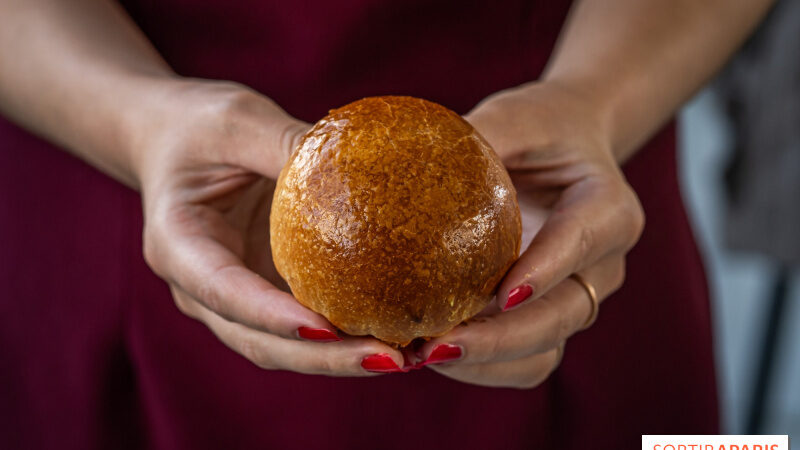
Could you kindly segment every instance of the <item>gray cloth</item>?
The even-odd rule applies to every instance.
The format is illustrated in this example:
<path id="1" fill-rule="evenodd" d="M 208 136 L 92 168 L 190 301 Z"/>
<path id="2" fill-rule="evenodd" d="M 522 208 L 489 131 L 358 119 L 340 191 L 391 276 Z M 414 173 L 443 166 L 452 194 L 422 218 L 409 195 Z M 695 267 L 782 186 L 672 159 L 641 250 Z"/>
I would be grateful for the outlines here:
<path id="1" fill-rule="evenodd" d="M 785 264 L 800 264 L 800 0 L 785 0 L 777 3 L 767 19 L 720 78 L 720 92 L 727 101 L 734 129 L 736 147 L 726 178 L 729 201 L 726 240 L 729 246 L 736 249 L 760 252 L 772 257 Z"/>

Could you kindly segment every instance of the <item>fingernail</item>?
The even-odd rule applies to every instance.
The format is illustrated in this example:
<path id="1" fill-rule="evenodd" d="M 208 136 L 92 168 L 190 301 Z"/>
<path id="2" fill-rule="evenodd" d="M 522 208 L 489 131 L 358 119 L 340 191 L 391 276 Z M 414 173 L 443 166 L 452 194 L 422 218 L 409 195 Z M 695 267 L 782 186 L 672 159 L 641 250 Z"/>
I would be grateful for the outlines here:
<path id="1" fill-rule="evenodd" d="M 332 342 L 340 341 L 344 340 L 334 332 L 324 328 L 312 328 L 303 326 L 298 328 L 298 334 L 301 338 L 317 342 Z"/>
<path id="2" fill-rule="evenodd" d="M 509 293 L 508 299 L 505 306 L 504 305 L 503 311 L 506 311 L 515 306 L 521 303 L 530 297 L 532 293 L 532 286 L 525 284 L 523 284 L 511 290 Z"/>
<path id="3" fill-rule="evenodd" d="M 463 353 L 462 349 L 459 345 L 447 344 L 440 344 L 435 347 L 426 360 L 417 365 L 418 369 L 429 364 L 434 364 L 452 361 L 461 358 Z"/>
<path id="4" fill-rule="evenodd" d="M 372 372 L 385 373 L 404 372 L 404 369 L 400 368 L 388 354 L 384 353 L 375 354 L 364 357 L 361 362 L 361 366 L 366 370 Z"/>

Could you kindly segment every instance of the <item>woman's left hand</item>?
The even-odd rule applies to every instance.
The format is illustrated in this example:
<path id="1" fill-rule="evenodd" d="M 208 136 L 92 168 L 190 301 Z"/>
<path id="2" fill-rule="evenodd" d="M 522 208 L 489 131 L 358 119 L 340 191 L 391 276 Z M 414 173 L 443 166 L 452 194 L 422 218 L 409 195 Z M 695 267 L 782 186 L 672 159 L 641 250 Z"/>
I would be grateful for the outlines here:
<path id="1" fill-rule="evenodd" d="M 592 303 L 586 288 L 570 276 L 576 273 L 595 289 L 601 301 L 623 284 L 625 255 L 638 240 L 644 226 L 644 215 L 636 195 L 626 181 L 612 154 L 608 137 L 596 108 L 579 95 L 555 84 L 545 82 L 501 92 L 484 100 L 466 117 L 491 144 L 507 166 L 518 193 L 523 225 L 523 252 L 498 288 L 496 299 L 478 317 L 423 345 L 417 353 L 423 365 L 453 379 L 477 385 L 528 388 L 539 385 L 559 364 L 567 338 L 584 327 L 592 315 Z"/>

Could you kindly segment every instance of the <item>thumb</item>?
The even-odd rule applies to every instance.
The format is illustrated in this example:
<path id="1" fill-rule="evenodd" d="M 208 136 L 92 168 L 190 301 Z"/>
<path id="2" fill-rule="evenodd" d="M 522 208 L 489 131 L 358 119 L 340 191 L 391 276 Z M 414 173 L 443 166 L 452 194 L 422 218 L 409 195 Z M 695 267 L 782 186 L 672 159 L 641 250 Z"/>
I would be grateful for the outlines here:
<path id="1" fill-rule="evenodd" d="M 233 116 L 232 120 L 228 120 L 225 127 L 232 141 L 232 146 L 235 150 L 226 156 L 226 162 L 257 173 L 269 178 L 276 179 L 280 172 L 311 126 L 307 123 L 292 117 L 271 100 L 259 94 L 249 95 L 246 102 L 238 108 L 238 113 Z"/>
<path id="2" fill-rule="evenodd" d="M 463 117 L 467 120 L 488 143 L 501 160 L 508 170 L 526 168 L 526 155 L 530 149 L 525 145 L 527 141 L 526 136 L 528 130 L 524 129 L 512 118 L 505 117 L 499 109 L 490 104 L 486 105 L 481 104 Z"/>
<path id="3" fill-rule="evenodd" d="M 310 130 L 311 126 L 307 123 L 293 118 L 287 115 L 283 120 L 272 125 L 275 129 L 271 137 L 271 141 L 265 142 L 265 151 L 252 156 L 253 160 L 251 164 L 254 168 L 259 167 L 259 173 L 276 180 L 284 165 L 288 162 L 292 154 L 296 151 L 306 133 Z"/>

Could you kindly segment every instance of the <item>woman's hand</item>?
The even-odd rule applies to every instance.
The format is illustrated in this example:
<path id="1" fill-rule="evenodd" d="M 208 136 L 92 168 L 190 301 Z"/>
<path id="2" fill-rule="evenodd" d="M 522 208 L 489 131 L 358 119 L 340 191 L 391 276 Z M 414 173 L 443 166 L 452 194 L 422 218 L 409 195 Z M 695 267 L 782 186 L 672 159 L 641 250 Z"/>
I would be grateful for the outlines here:
<path id="1" fill-rule="evenodd" d="M 507 166 L 518 192 L 523 228 L 523 252 L 498 289 L 496 300 L 479 317 L 424 345 L 417 353 L 425 366 L 451 378 L 478 385 L 530 388 L 542 382 L 558 366 L 566 339 L 586 325 L 593 308 L 587 290 L 569 275 L 576 273 L 595 288 L 600 299 L 607 297 L 623 284 L 625 255 L 638 240 L 644 224 L 644 216 L 636 196 L 625 180 L 611 152 L 609 139 L 591 104 L 579 95 L 555 84 L 541 83 L 494 94 L 465 116 L 493 146 Z"/>
<path id="2" fill-rule="evenodd" d="M 8 64 L 0 64 L 0 113 L 59 144 L 127 185 L 144 189 L 146 258 L 155 271 L 171 283 L 179 306 L 211 327 L 227 344 L 262 366 L 316 373 L 363 374 L 357 363 L 364 352 L 385 352 L 392 359 L 385 364 L 400 364 L 400 353 L 369 339 L 350 339 L 327 346 L 295 340 L 297 327 L 326 328 L 331 324 L 302 307 L 268 281 L 278 282 L 265 245 L 255 233 L 269 200 L 270 184 L 253 173 L 274 178 L 303 126 L 266 99 L 240 87 L 219 83 L 181 82 L 117 2 L 69 2 L 30 0 L 0 3 L 0 48 Z M 525 236 L 529 238 L 546 216 L 546 223 L 498 290 L 498 302 L 506 307 L 509 293 L 526 294 L 530 285 L 532 301 L 505 315 L 490 309 L 483 324 L 459 329 L 422 347 L 426 357 L 436 343 L 451 341 L 465 348 L 462 363 L 436 369 L 455 378 L 482 384 L 530 386 L 550 370 L 557 343 L 569 336 L 588 313 L 586 294 L 564 277 L 579 269 L 604 297 L 622 282 L 623 254 L 634 244 L 642 226 L 642 213 L 609 153 L 612 139 L 619 155 L 627 155 L 673 114 L 678 105 L 715 72 L 764 15 L 772 0 L 747 1 L 724 6 L 715 2 L 686 2 L 617 0 L 610 9 L 607 1 L 578 1 L 544 77 L 590 87 L 595 102 L 607 104 L 611 125 L 600 127 L 595 108 L 581 96 L 550 82 L 503 92 L 484 101 L 468 117 L 506 160 L 518 187 L 525 220 Z M 139 118 L 154 79 L 180 84 L 157 100 L 158 113 Z M 725 7 L 726 19 L 713 28 L 706 25 Z M 38 31 L 20 36 L 19 29 Z"/>
<path id="3" fill-rule="evenodd" d="M 275 179 L 296 144 L 309 126 L 290 117 L 268 99 L 250 90 L 232 83 L 200 81 L 178 81 L 159 98 L 164 110 L 138 123 L 141 138 L 136 142 L 135 170 L 142 188 L 145 215 L 144 250 L 147 262 L 156 273 L 169 283 L 175 303 L 182 312 L 204 323 L 228 346 L 262 368 L 341 376 L 362 376 L 370 374 L 361 365 L 363 357 L 385 353 L 398 365 L 403 366 L 403 354 L 371 338 L 339 337 L 326 319 L 302 306 L 288 292 L 273 264 L 269 244 L 269 212 Z"/>

